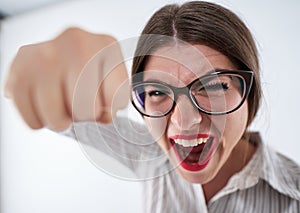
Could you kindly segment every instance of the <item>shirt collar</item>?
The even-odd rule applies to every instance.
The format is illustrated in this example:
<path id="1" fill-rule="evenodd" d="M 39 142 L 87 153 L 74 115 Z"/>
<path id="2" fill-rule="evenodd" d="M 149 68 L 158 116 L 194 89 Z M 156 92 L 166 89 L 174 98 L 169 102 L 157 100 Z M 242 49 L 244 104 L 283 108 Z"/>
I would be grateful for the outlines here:
<path id="1" fill-rule="evenodd" d="M 265 181 L 273 188 L 279 192 L 296 200 L 300 200 L 299 180 L 300 178 L 300 169 L 298 165 L 292 161 L 278 153 L 263 143 L 260 136 L 258 132 L 254 132 L 250 134 L 249 140 L 257 146 L 257 149 L 252 158 L 244 168 L 239 172 L 232 176 L 225 187 L 221 191 L 217 193 L 211 201 L 212 202 L 225 195 L 233 192 L 239 190 L 247 189 L 256 185 L 259 181 L 261 179 Z"/>
<path id="2" fill-rule="evenodd" d="M 300 201 L 300 192 L 299 188 L 300 174 L 300 167 L 295 162 L 279 153 L 263 143 L 261 143 L 261 149 L 262 163 L 259 167 L 260 174 L 258 172 L 259 177 L 269 183 L 274 189 L 283 194 L 299 201 Z"/>

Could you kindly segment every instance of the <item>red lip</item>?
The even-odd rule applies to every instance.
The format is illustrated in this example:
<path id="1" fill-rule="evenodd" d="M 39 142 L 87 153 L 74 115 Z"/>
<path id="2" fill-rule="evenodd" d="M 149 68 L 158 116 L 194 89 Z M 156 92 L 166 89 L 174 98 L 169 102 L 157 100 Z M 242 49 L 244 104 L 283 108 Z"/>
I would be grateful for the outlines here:
<path id="1" fill-rule="evenodd" d="M 217 141 L 215 137 L 211 135 L 207 134 L 196 134 L 194 135 L 176 135 L 169 137 L 171 144 L 176 156 L 180 163 L 181 167 L 182 167 L 187 170 L 190 171 L 194 172 L 203 170 L 208 164 L 215 149 L 217 145 Z M 177 139 L 182 139 L 189 140 L 196 139 L 198 138 L 212 138 L 212 144 L 207 155 L 201 162 L 195 163 L 191 163 L 187 161 L 180 156 L 179 152 L 176 147 L 174 140 Z M 202 152 L 204 149 L 205 144 L 200 144 L 200 145 L 190 148 L 192 153 L 198 152 Z M 181 148 L 185 149 L 185 146 Z"/>
<path id="2" fill-rule="evenodd" d="M 208 161 L 205 163 L 201 165 L 197 164 L 189 164 L 184 161 L 182 161 L 181 164 L 181 166 L 185 169 L 189 171 L 193 171 L 194 172 L 203 170 L 208 165 L 209 161 Z"/>

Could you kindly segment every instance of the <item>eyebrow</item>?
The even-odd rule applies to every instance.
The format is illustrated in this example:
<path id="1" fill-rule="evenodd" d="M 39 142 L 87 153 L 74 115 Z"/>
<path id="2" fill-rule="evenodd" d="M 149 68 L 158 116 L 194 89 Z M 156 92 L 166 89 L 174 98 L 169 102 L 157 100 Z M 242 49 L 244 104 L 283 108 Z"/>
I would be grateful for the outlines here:
<path id="1" fill-rule="evenodd" d="M 209 70 L 202 75 L 203 76 L 198 76 L 189 82 L 188 84 L 195 80 L 195 79 L 200 78 L 204 76 L 208 75 L 215 72 L 222 71 L 229 71 L 232 69 L 217 68 L 219 67 L 215 68 L 211 70 Z M 159 79 L 154 78 L 150 78 L 148 79 L 144 79 L 144 81 L 149 81 L 158 82 L 162 82 L 167 83 Z M 161 77 L 162 76 L 157 76 L 157 78 Z M 196 75 L 194 72 L 193 73 Z"/>

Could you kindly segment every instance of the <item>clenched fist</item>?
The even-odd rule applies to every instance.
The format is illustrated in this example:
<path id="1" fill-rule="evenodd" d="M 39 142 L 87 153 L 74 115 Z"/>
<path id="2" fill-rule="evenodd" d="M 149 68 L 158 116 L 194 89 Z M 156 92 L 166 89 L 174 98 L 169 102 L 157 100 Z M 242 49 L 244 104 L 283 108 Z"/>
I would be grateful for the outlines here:
<path id="1" fill-rule="evenodd" d="M 126 106 L 129 100 L 128 77 L 120 48 L 113 37 L 106 35 L 93 34 L 77 28 L 70 28 L 51 41 L 21 47 L 12 63 L 6 82 L 4 91 L 6 96 L 12 100 L 25 121 L 31 128 L 36 129 L 46 127 L 50 129 L 58 131 L 66 128 L 74 121 L 95 121 L 105 123 L 110 122 L 114 115 L 115 111 Z"/>

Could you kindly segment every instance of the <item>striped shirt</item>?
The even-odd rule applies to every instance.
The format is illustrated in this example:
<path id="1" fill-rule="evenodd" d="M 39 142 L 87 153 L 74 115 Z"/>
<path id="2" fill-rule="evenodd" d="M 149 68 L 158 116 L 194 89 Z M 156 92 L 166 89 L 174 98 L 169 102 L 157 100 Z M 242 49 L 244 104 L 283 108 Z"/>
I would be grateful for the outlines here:
<path id="1" fill-rule="evenodd" d="M 291 213 L 300 212 L 300 167 L 295 163 L 263 143 L 261 141 L 258 133 L 252 133 L 250 140 L 257 145 L 257 149 L 252 158 L 242 170 L 231 177 L 226 186 L 222 189 L 206 203 L 201 185 L 189 183 L 176 172 L 166 156 L 159 147 L 150 135 L 144 126 L 131 120 L 118 117 L 112 124 L 106 125 L 101 125 L 89 122 L 75 123 L 63 133 L 78 140 L 89 157 L 99 168 L 112 175 L 120 178 L 141 180 L 144 190 L 144 204 L 145 212 L 169 212 L 173 213 L 180 212 L 212 212 L 239 212 L 248 213 L 258 212 L 283 213 L 287 212 Z M 112 158 L 121 163 L 123 166 L 112 165 Z"/>

